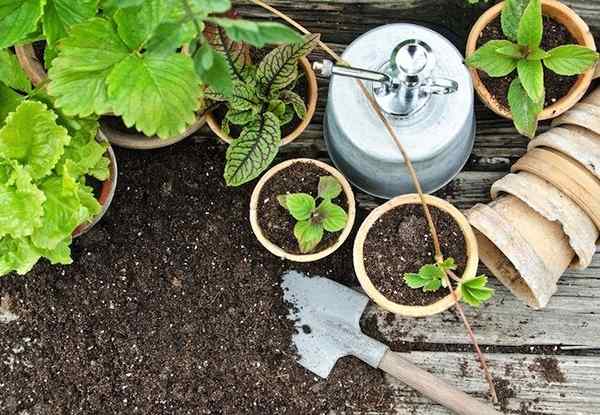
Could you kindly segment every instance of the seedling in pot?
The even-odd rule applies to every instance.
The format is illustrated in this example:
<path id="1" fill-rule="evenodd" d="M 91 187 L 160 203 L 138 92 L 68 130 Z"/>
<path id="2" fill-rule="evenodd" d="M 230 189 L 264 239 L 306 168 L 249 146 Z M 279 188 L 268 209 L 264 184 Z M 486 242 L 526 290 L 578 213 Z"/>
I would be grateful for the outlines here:
<path id="1" fill-rule="evenodd" d="M 547 51 L 542 49 L 543 27 L 542 7 L 541 0 L 507 0 L 501 14 L 502 31 L 507 39 L 501 40 L 491 40 L 477 50 L 465 60 L 469 66 L 481 70 L 491 77 L 504 77 L 516 70 L 518 76 L 512 82 L 508 91 L 508 102 L 516 128 L 522 134 L 534 138 L 537 129 L 539 114 L 543 111 L 545 99 L 544 68 L 562 76 L 570 76 L 582 74 L 589 69 L 597 62 L 599 55 L 594 50 L 578 45 L 562 45 Z"/>
<path id="2" fill-rule="evenodd" d="M 332 176 L 325 176 L 320 178 L 318 188 L 318 195 L 316 199 L 309 194 L 301 193 L 279 195 L 278 200 L 281 206 L 286 209 L 297 222 L 294 228 L 294 235 L 299 244 L 300 250 L 303 254 L 312 252 L 319 244 L 323 238 L 325 232 L 338 232 L 344 229 L 348 220 L 348 216 L 345 210 L 331 201 L 342 193 L 343 189 L 337 179 Z M 317 207 L 317 200 L 321 201 Z"/>

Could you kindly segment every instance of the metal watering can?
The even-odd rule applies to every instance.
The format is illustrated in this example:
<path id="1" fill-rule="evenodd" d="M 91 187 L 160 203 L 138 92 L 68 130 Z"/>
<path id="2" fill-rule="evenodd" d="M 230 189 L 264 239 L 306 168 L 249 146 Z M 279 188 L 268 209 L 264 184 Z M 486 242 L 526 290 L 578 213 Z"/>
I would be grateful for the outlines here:
<path id="1" fill-rule="evenodd" d="M 475 133 L 474 96 L 472 81 L 461 54 L 447 39 L 434 31 L 417 25 L 401 23 L 382 26 L 366 33 L 354 41 L 345 51 L 342 58 L 356 67 L 338 66 L 329 61 L 314 63 L 316 72 L 324 77 L 331 77 L 325 121 L 325 138 L 331 159 L 354 185 L 369 194 L 386 199 L 416 191 L 410 177 L 402 155 L 368 101 L 356 84 L 355 79 L 364 80 L 367 87 L 396 130 L 415 168 L 424 191 L 430 193 L 444 186 L 458 174 L 468 159 L 473 147 Z"/>

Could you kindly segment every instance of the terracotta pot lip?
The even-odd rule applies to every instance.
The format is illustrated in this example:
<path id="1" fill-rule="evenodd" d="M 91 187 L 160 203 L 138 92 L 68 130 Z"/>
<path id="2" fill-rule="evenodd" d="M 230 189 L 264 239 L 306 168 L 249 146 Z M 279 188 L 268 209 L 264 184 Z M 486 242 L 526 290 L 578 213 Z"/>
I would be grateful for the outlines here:
<path id="1" fill-rule="evenodd" d="M 571 8 L 556 0 L 542 0 L 542 7 L 545 12 L 556 12 L 566 16 L 571 25 L 566 24 L 566 20 L 560 20 L 553 16 L 557 21 L 565 26 L 575 38 L 584 39 L 579 41 L 580 45 L 596 50 L 595 40 L 588 26 L 582 18 L 574 12 Z M 580 76 L 567 95 L 563 96 L 558 101 L 547 107 L 540 113 L 539 120 L 545 120 L 557 117 L 575 105 L 583 96 L 587 90 L 594 76 L 595 68 L 594 66 Z M 486 26 L 500 14 L 506 2 L 501 2 L 490 8 L 480 16 L 472 28 L 467 41 L 466 54 L 467 58 L 475 52 L 480 33 Z M 498 103 L 492 96 L 483 83 L 476 69 L 469 68 L 475 88 L 480 98 L 488 108 L 497 114 L 508 119 L 512 119 L 512 115 L 509 110 Z M 577 28 L 579 33 L 573 33 L 573 27 Z"/>
<path id="2" fill-rule="evenodd" d="M 102 207 L 101 212 L 88 223 L 85 223 L 79 226 L 73 233 L 73 239 L 78 238 L 89 231 L 101 220 L 108 210 L 114 198 L 118 180 L 118 166 L 115 153 L 106 136 L 99 129 L 97 139 L 100 142 L 104 142 L 109 143 L 106 153 L 109 159 L 109 170 L 110 174 L 108 179 L 103 182 L 98 200 Z"/>
<path id="3" fill-rule="evenodd" d="M 306 158 L 298 158 L 282 162 L 273 167 L 264 174 L 255 187 L 252 194 L 250 204 L 250 221 L 252 229 L 258 240 L 268 251 L 277 256 L 295 262 L 311 262 L 319 260 L 328 256 L 334 252 L 346 241 L 352 230 L 355 221 L 356 213 L 355 199 L 354 194 L 350 185 L 346 178 L 336 169 L 328 164 L 317 160 Z M 305 254 L 295 254 L 289 253 L 267 239 L 260 226 L 258 220 L 258 205 L 261 191 L 268 180 L 283 170 L 297 163 L 310 163 L 327 171 L 339 181 L 342 187 L 348 202 L 348 220 L 346 225 L 335 244 L 317 253 Z"/>
<path id="4" fill-rule="evenodd" d="M 291 143 L 303 133 L 309 125 L 316 111 L 318 96 L 318 85 L 315 73 L 309 61 L 305 56 L 298 61 L 306 74 L 308 87 L 307 96 L 307 111 L 301 123 L 288 135 L 282 138 L 281 146 L 283 146 Z M 225 143 L 230 144 L 233 142 L 233 138 L 223 132 L 220 125 L 212 111 L 207 114 L 207 124 L 213 132 L 219 139 Z"/>
<path id="5" fill-rule="evenodd" d="M 431 304 L 424 306 L 409 306 L 396 303 L 388 299 L 376 288 L 367 274 L 364 262 L 364 244 L 371 227 L 386 213 L 400 206 L 411 204 L 421 204 L 421 200 L 418 194 L 409 194 L 394 198 L 372 211 L 360 227 L 354 243 L 353 254 L 354 269 L 362 288 L 373 301 L 386 310 L 393 313 L 413 317 L 421 317 L 433 315 L 444 311 L 455 304 L 453 295 L 449 294 L 443 298 Z M 464 215 L 454 206 L 442 199 L 425 194 L 425 199 L 428 205 L 442 210 L 449 214 L 459 226 L 465 238 L 467 261 L 461 280 L 475 277 L 479 261 L 477 240 L 471 226 Z M 455 292 L 460 299 L 460 291 L 456 288 Z"/>

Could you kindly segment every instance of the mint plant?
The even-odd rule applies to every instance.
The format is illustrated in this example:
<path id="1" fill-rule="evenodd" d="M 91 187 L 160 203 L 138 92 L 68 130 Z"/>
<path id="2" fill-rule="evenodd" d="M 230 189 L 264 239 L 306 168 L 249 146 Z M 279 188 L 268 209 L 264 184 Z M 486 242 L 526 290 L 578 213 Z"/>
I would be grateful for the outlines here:
<path id="1" fill-rule="evenodd" d="M 447 279 L 447 275 L 449 271 L 454 271 L 457 267 L 453 258 L 447 258 L 442 263 L 432 264 L 427 264 L 421 267 L 418 273 L 406 273 L 404 276 L 404 281 L 410 288 L 417 289 L 421 288 L 425 292 L 436 292 L 442 287 L 448 288 Z M 478 307 L 493 296 L 494 290 L 487 287 L 487 276 L 481 275 L 458 283 L 458 289 L 461 292 L 463 301 L 472 306 Z"/>
<path id="2" fill-rule="evenodd" d="M 545 95 L 544 80 L 544 67 L 559 75 L 570 76 L 581 74 L 590 68 L 597 62 L 599 55 L 594 50 L 578 45 L 565 45 L 546 51 L 540 47 L 543 35 L 543 21 L 541 0 L 507 0 L 501 14 L 502 30 L 507 40 L 491 40 L 481 47 L 472 55 L 465 60 L 468 65 L 481 70 L 491 77 L 504 77 L 516 70 L 518 77 L 511 82 L 507 98 L 516 128 L 523 135 L 533 138 L 538 127 L 538 117 L 544 108 Z"/>
<path id="3" fill-rule="evenodd" d="M 332 176 L 325 176 L 320 178 L 318 186 L 318 194 L 316 199 L 309 194 L 301 193 L 279 195 L 277 199 L 281 206 L 286 209 L 297 222 L 294 227 L 294 235 L 298 242 L 301 253 L 305 254 L 313 251 L 321 241 L 325 232 L 338 232 L 344 229 L 348 220 L 348 216 L 345 210 L 331 201 L 341 194 L 343 190 L 338 180 Z M 319 198 L 321 202 L 317 205 Z"/>
<path id="4" fill-rule="evenodd" d="M 220 37 L 222 54 L 233 79 L 232 93 L 229 97 L 213 88 L 207 90 L 207 97 L 215 101 L 225 103 L 227 112 L 222 122 L 222 129 L 229 135 L 231 123 L 242 128 L 240 136 L 234 140 L 227 151 L 224 177 L 228 186 L 239 186 L 256 178 L 268 167 L 277 154 L 282 138 L 281 128 L 290 123 L 296 115 L 300 120 L 305 117 L 307 109 L 303 98 L 294 91 L 298 79 L 303 75 L 298 68 L 298 61 L 312 51 L 319 39 L 319 35 L 306 35 L 303 42 L 280 46 L 270 52 L 256 65 L 251 64 L 249 55 L 242 45 L 232 43 Z"/>

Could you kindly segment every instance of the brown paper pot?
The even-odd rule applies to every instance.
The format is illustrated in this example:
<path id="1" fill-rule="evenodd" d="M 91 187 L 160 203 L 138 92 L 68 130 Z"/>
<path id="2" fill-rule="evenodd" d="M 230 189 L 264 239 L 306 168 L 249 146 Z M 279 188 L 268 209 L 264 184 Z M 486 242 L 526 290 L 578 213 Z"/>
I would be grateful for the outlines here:
<path id="1" fill-rule="evenodd" d="M 557 119 L 553 121 L 552 126 L 573 125 L 583 127 L 596 133 L 596 134 L 600 134 L 600 88 L 598 88 L 587 97 L 583 101 L 576 105 Z"/>
<path id="2" fill-rule="evenodd" d="M 316 76 L 308 59 L 303 58 L 299 61 L 306 77 L 308 86 L 306 103 L 307 109 L 306 115 L 300 124 L 288 135 L 282 138 L 281 145 L 286 145 L 290 143 L 300 136 L 306 129 L 309 125 L 315 113 L 317 104 L 318 94 L 318 86 Z M 228 144 L 232 143 L 233 139 L 222 130 L 219 122 L 212 113 L 207 113 L 207 123 L 211 130 L 216 134 L 219 139 Z"/>
<path id="3" fill-rule="evenodd" d="M 253 232 L 261 244 L 272 254 L 284 259 L 295 262 L 313 262 L 329 256 L 339 248 L 345 241 L 348 237 L 353 227 L 356 215 L 356 207 L 354 194 L 350 185 L 346 179 L 338 170 L 327 164 L 317 160 L 311 159 L 301 158 L 285 161 L 275 166 L 265 173 L 256 186 L 253 191 L 250 202 L 250 221 Z M 327 171 L 338 180 L 342 187 L 348 202 L 348 220 L 346 226 L 335 244 L 328 248 L 322 251 L 310 254 L 293 254 L 284 250 L 267 239 L 263 232 L 258 220 L 258 205 L 262 189 L 269 179 L 281 171 L 298 162 L 307 163 L 311 163 Z"/>
<path id="4" fill-rule="evenodd" d="M 565 26 L 580 45 L 596 50 L 594 38 L 587 24 L 571 9 L 559 1 L 551 0 L 542 0 L 543 13 L 551 17 Z M 567 95 L 548 107 L 540 114 L 539 119 L 543 120 L 557 117 L 575 105 L 583 96 L 587 90 L 593 78 L 595 68 L 591 69 L 579 76 L 578 80 Z M 499 16 L 504 6 L 504 1 L 488 9 L 477 21 L 473 27 L 468 38 L 466 52 L 466 56 L 472 55 L 476 50 L 477 42 L 482 31 L 489 23 Z M 470 69 L 474 86 L 480 98 L 486 106 L 499 115 L 511 119 L 512 115 L 509 110 L 498 103 L 489 92 L 481 80 L 477 70 Z"/>
<path id="5" fill-rule="evenodd" d="M 455 304 L 454 297 L 451 293 L 435 303 L 425 306 L 408 306 L 390 301 L 376 289 L 368 275 L 364 263 L 364 244 L 370 229 L 382 215 L 393 209 L 406 204 L 420 204 L 420 197 L 414 193 L 397 197 L 374 209 L 361 226 L 354 242 L 353 257 L 355 273 L 363 289 L 371 299 L 381 307 L 390 312 L 406 316 L 417 317 L 429 316 L 443 312 Z M 438 208 L 450 214 L 459 226 L 465 237 L 467 260 L 466 267 L 461 279 L 467 279 L 475 277 L 479 261 L 477 241 L 473 230 L 464 215 L 457 209 L 446 201 L 433 196 L 425 195 L 427 204 Z M 460 291 L 456 290 L 456 296 L 460 299 Z"/>
<path id="6" fill-rule="evenodd" d="M 469 221 L 475 229 L 479 245 L 479 255 L 481 260 L 496 277 L 516 296 L 534 308 L 542 308 L 546 306 L 551 297 L 557 291 L 557 282 L 574 258 L 575 254 L 569 243 L 568 239 L 559 223 L 550 221 L 531 208 L 524 202 L 510 194 L 495 200 L 488 205 L 479 204 L 466 213 Z"/>
<path id="7" fill-rule="evenodd" d="M 575 160 L 563 154 L 551 149 L 534 148 L 526 153 L 522 158 L 517 161 L 511 170 L 516 173 L 522 171 L 531 173 L 549 182 L 576 203 L 580 208 L 586 212 L 597 228 L 600 228 L 600 180 L 582 165 Z"/>
<path id="8" fill-rule="evenodd" d="M 494 183 L 491 190 L 492 197 L 496 199 L 502 194 L 510 194 L 518 198 L 549 221 L 561 223 L 564 233 L 569 237 L 569 244 L 576 254 L 576 258 L 572 265 L 575 269 L 585 269 L 591 264 L 592 258 L 596 250 L 596 242 L 599 235 L 598 230 L 587 214 L 574 202 L 555 187 L 548 182 L 532 174 L 525 172 L 521 172 L 517 174 L 510 174 Z"/>

